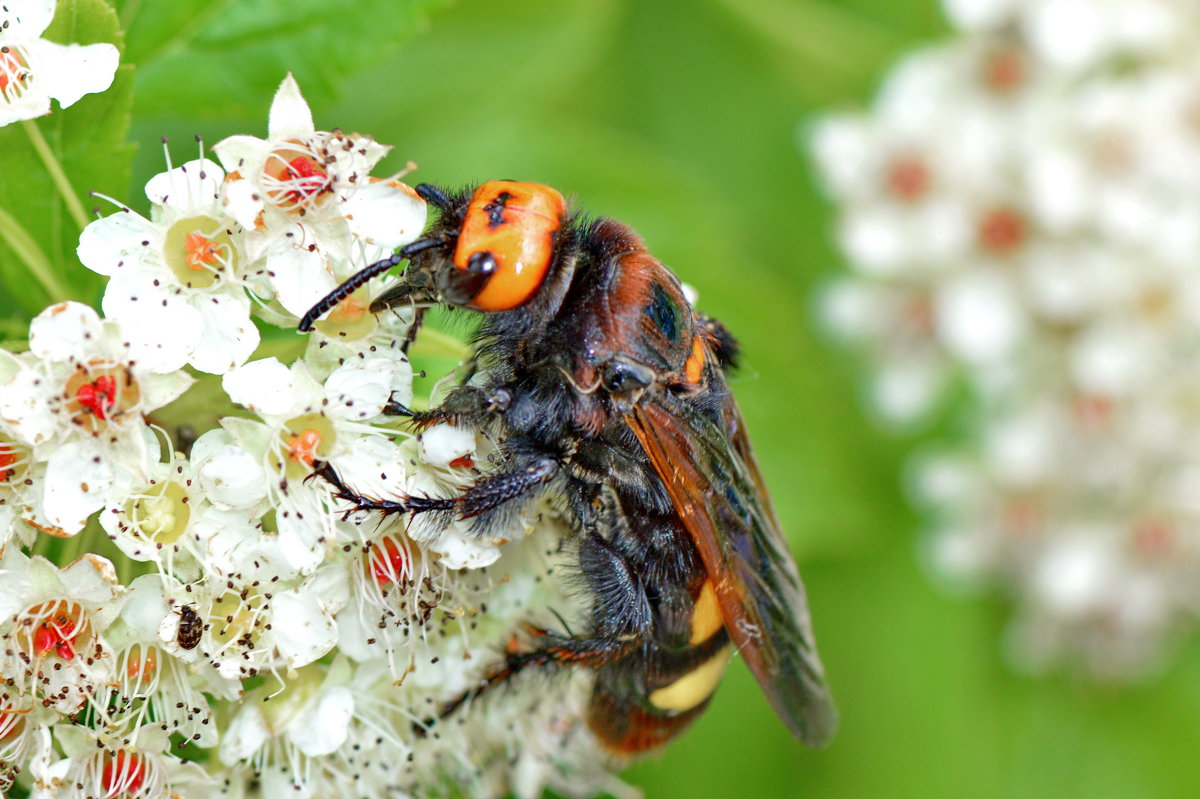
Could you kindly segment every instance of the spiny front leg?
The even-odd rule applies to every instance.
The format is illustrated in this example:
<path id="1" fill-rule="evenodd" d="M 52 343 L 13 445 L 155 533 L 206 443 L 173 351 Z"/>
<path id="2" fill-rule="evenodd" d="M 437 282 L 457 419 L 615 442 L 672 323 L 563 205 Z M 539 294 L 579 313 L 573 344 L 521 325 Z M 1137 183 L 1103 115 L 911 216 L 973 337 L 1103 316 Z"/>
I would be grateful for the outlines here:
<path id="1" fill-rule="evenodd" d="M 559 469 L 557 461 L 550 456 L 540 455 L 521 459 L 509 468 L 483 477 L 456 497 L 441 498 L 397 494 L 394 500 L 372 498 L 362 495 L 346 484 L 329 463 L 321 461 L 315 462 L 313 476 L 320 476 L 336 488 L 335 496 L 355 506 L 344 512 L 344 517 L 359 511 L 376 511 L 385 516 L 406 513 L 417 514 L 433 512 L 445 513 L 460 519 L 471 518 L 523 497 L 552 479 Z"/>
<path id="2" fill-rule="evenodd" d="M 512 401 L 512 393 L 504 387 L 486 388 L 474 386 L 459 386 L 452 390 L 438 407 L 425 411 L 411 413 L 412 424 L 419 430 L 441 423 L 466 426 L 475 429 L 480 429 L 508 410 Z"/>

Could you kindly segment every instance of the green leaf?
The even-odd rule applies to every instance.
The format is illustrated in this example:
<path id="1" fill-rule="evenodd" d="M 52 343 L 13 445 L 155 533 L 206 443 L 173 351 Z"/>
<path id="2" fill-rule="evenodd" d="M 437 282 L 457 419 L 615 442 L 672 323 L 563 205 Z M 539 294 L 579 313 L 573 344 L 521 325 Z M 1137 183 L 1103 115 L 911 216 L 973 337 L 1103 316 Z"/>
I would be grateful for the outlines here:
<path id="1" fill-rule="evenodd" d="M 0 281 L 4 286 L 0 314 L 28 318 L 50 302 L 66 299 L 93 300 L 101 283 L 100 277 L 81 267 L 75 255 L 80 227 L 67 211 L 59 186 L 53 181 L 24 124 L 12 124 L 0 130 L 0 204 L 15 217 L 23 234 L 18 246 L 22 254 L 0 239 Z M 55 108 L 54 112 L 31 123 L 45 140 L 52 158 L 57 161 L 70 184 L 70 191 L 86 208 L 94 204 L 86 195 L 93 190 L 119 197 L 127 193 L 133 150 L 125 141 L 128 130 L 133 75 L 131 66 L 119 67 L 111 87 L 103 93 L 87 95 L 68 109 Z M 107 42 L 122 47 L 118 20 L 113 9 L 101 0 L 61 0 L 45 37 L 58 42 L 88 44 Z M 68 288 L 64 297 L 46 289 L 47 280 L 32 281 L 27 270 L 31 245 L 47 260 L 56 282 Z"/>
<path id="2" fill-rule="evenodd" d="M 127 4 L 122 13 L 129 19 L 128 58 L 139 65 L 137 113 L 175 116 L 184 108 L 191 118 L 230 118 L 239 115 L 262 115 L 265 101 L 289 71 L 295 75 L 308 99 L 315 104 L 332 97 L 344 76 L 381 60 L 417 30 L 429 9 L 441 4 L 441 0 L 408 0 L 383 4 L 369 0 L 245 0 L 235 3 L 224 0 L 178 0 L 168 3 Z"/>
<path id="3" fill-rule="evenodd" d="M 60 0 L 57 6 L 54 19 L 43 35 L 48 40 L 62 44 L 76 44 L 111 43 L 120 48 L 122 44 L 119 20 L 114 10 L 103 0 Z"/>

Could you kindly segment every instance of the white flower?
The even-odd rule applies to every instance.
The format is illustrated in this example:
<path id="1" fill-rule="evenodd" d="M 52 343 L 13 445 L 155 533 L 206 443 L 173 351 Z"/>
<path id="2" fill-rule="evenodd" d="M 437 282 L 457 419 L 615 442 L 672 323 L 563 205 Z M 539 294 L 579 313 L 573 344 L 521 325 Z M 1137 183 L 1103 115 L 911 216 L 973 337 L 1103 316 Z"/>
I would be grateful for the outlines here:
<path id="1" fill-rule="evenodd" d="M 149 220 L 124 207 L 117 213 L 89 224 L 81 234 L 78 255 L 85 266 L 109 278 L 102 305 L 107 316 L 124 322 L 133 343 L 141 349 L 155 347 L 203 371 L 219 374 L 245 362 L 258 344 L 260 334 L 249 318 L 251 303 L 245 289 L 247 265 L 240 226 L 226 215 L 218 196 L 224 173 L 218 165 L 202 158 L 155 176 L 147 183 L 146 192 L 153 204 Z"/>
<path id="2" fill-rule="evenodd" d="M 389 149 L 364 136 L 314 130 L 311 112 L 290 74 L 282 83 L 271 107 L 267 140 L 244 135 L 227 138 L 212 148 L 228 172 L 224 194 L 230 213 L 246 228 L 250 260 L 264 259 L 269 288 L 288 312 L 299 317 L 354 271 L 418 237 L 425 225 L 427 207 L 411 188 L 397 180 L 371 178 L 368 173 Z"/>
<path id="3" fill-rule="evenodd" d="M 48 308 L 30 324 L 30 352 L 10 357 L 6 381 L 0 385 L 0 413 L 17 439 L 31 450 L 32 462 L 46 462 L 43 495 L 54 499 L 39 506 L 39 522 L 69 535 L 82 528 L 88 516 L 134 483 L 142 481 L 158 454 L 158 443 L 143 416 L 177 397 L 193 382 L 189 376 L 175 370 L 180 365 L 169 357 L 166 363 L 156 360 L 157 349 L 134 347 L 116 323 L 101 320 L 90 308 L 76 303 L 64 303 Z"/>
<path id="4" fill-rule="evenodd" d="M 324 560 L 338 541 L 330 487 L 323 479 L 311 479 L 316 462 L 330 463 L 347 483 L 377 494 L 392 481 L 401 479 L 404 472 L 399 452 L 384 432 L 366 423 L 378 417 L 394 391 L 411 391 L 411 369 L 406 360 L 384 357 L 352 360 L 334 371 L 321 385 L 301 361 L 289 369 L 273 358 L 252 362 L 225 375 L 224 385 L 231 398 L 255 412 L 264 422 L 235 419 L 224 419 L 225 428 L 239 448 L 254 455 L 266 475 L 270 475 L 268 485 L 283 550 L 290 563 L 308 573 Z"/>
<path id="5" fill-rule="evenodd" d="M 119 60 L 119 52 L 113 44 L 101 43 L 84 46 L 55 44 L 39 37 L 53 20 L 56 0 L 16 0 L 0 8 L 0 126 L 50 113 L 50 98 L 57 99 L 62 108 L 75 104 L 85 94 L 102 92 L 111 85 Z"/>
<path id="6" fill-rule="evenodd" d="M 85 709 L 112 672 L 111 650 L 102 635 L 116 615 L 122 590 L 110 561 L 90 554 L 61 570 L 42 557 L 28 558 L 13 547 L 6 550 L 0 563 L 0 668 L 7 681 L 5 699 L 9 705 L 19 703 L 26 708 L 38 704 L 68 715 Z"/>

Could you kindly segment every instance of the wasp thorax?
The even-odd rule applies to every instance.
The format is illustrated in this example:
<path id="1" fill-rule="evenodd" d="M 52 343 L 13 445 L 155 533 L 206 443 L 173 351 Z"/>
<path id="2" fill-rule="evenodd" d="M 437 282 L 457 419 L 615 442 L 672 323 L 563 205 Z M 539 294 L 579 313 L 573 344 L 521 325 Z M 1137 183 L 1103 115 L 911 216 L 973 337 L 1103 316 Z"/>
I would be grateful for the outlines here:
<path id="1" fill-rule="evenodd" d="M 140 402 L 140 388 L 127 367 L 123 365 L 92 362 L 78 367 L 64 384 L 63 399 L 74 423 L 94 434 L 99 434 L 107 429 L 109 422 L 137 409 Z"/>
<path id="2" fill-rule="evenodd" d="M 234 274 L 237 268 L 237 251 L 233 244 L 230 232 L 221 221 L 207 216 L 196 216 L 178 220 L 166 232 L 164 247 L 164 257 L 167 265 L 180 283 L 189 288 L 209 288 Z"/>

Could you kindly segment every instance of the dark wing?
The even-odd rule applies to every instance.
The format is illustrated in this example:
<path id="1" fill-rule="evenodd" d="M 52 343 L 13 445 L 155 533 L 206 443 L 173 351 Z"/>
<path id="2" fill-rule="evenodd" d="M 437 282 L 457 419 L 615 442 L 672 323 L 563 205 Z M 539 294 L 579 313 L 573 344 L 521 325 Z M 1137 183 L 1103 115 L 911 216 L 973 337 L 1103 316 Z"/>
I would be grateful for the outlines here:
<path id="1" fill-rule="evenodd" d="M 714 586 L 726 627 L 778 715 L 798 738 L 811 747 L 823 747 L 832 736 L 837 720 L 814 641 L 804 589 L 766 492 L 737 405 L 730 396 L 725 404 L 726 421 L 722 425 L 700 412 L 674 412 L 653 399 L 637 406 L 623 417 L 640 441 L 700 554 Z M 719 375 L 710 375 L 710 386 L 728 393 Z"/>

